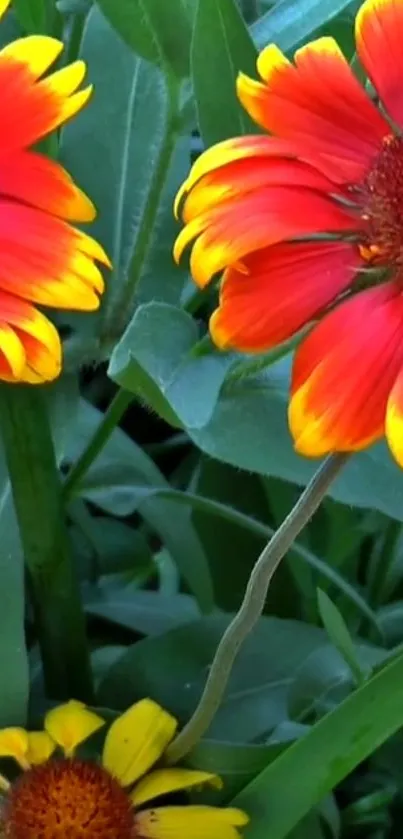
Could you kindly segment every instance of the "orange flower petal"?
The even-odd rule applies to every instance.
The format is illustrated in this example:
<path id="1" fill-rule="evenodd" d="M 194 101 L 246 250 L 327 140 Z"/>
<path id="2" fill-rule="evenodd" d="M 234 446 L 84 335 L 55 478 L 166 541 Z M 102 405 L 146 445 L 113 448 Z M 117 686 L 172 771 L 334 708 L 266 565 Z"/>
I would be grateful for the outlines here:
<path id="1" fill-rule="evenodd" d="M 401 125 L 403 121 L 403 103 L 401 92 L 403 73 L 403 58 L 402 43 L 403 21 L 403 6 L 401 2 L 394 0 L 366 0 L 361 7 L 356 18 L 356 36 L 357 50 L 361 61 L 367 73 L 374 85 L 387 111 L 396 122 Z"/>
<path id="2" fill-rule="evenodd" d="M 321 321 L 303 342 L 296 353 L 292 381 L 292 396 L 289 408 L 289 421 L 297 452 L 309 456 L 320 456 L 330 452 L 361 450 L 383 435 L 388 397 L 403 362 L 403 299 L 399 286 L 392 282 L 363 292 L 341 305 Z"/>
<path id="3" fill-rule="evenodd" d="M 77 88 L 81 83 L 85 70 L 85 64 L 81 60 L 54 73 L 47 78 L 38 81 L 44 70 L 55 58 L 61 46 L 58 41 L 40 36 L 32 36 L 7 45 L 0 53 L 0 84 L 2 92 L 0 103 L 0 122 L 1 126 L 0 149 L 2 153 L 13 151 L 32 145 L 74 115 L 86 102 L 91 92 L 90 87 L 76 93 Z"/>
<path id="4" fill-rule="evenodd" d="M 343 208 L 328 197 L 312 190 L 289 186 L 264 187 L 257 191 L 226 202 L 196 217 L 180 232 L 174 247 L 174 257 L 178 261 L 186 246 L 198 236 L 192 250 L 190 265 L 193 278 L 200 287 L 204 287 L 216 273 L 231 265 L 235 264 L 254 251 L 293 237 L 317 233 L 356 229 L 358 221 Z"/>
<path id="5" fill-rule="evenodd" d="M 200 178 L 228 164 L 247 159 L 259 160 L 269 157 L 293 158 L 297 156 L 296 150 L 291 143 L 262 135 L 251 135 L 226 140 L 214 145 L 202 153 L 194 163 L 188 177 L 182 185 L 176 197 L 174 206 L 175 216 L 178 217 L 180 203 L 185 194 L 191 190 Z"/>
<path id="6" fill-rule="evenodd" d="M 0 200 L 0 288 L 19 297 L 49 306 L 82 310 L 93 310 L 99 306 L 99 295 L 103 289 L 103 279 L 94 260 L 109 264 L 102 247 L 83 232 L 76 230 L 65 222 L 42 211 L 17 202 Z"/>
<path id="7" fill-rule="evenodd" d="M 12 382 L 25 382 L 38 383 L 52 380 L 58 376 L 61 368 L 61 348 L 60 341 L 57 331 L 51 322 L 31 305 L 0 290 L 0 379 Z"/>
<path id="8" fill-rule="evenodd" d="M 72 179 L 60 164 L 32 151 L 19 150 L 0 159 L 0 179 L 2 195 L 16 199 L 68 220 L 84 222 L 92 221 L 95 217 L 95 209 L 91 201 L 74 183 Z"/>
<path id="9" fill-rule="evenodd" d="M 401 369 L 396 379 L 388 399 L 386 417 L 385 430 L 388 443 L 393 455 L 400 466 L 403 467 L 403 369 Z"/>
<path id="10" fill-rule="evenodd" d="M 242 74 L 239 77 L 237 87 L 239 98 L 246 109 L 256 122 L 283 139 L 298 143 L 305 159 L 319 154 L 323 164 L 327 164 L 330 177 L 339 175 L 340 180 L 353 181 L 365 175 L 371 160 L 377 152 L 382 138 L 391 130 L 358 82 L 334 39 L 323 37 L 298 50 L 295 55 L 295 65 L 289 62 L 277 47 L 269 45 L 258 58 L 258 69 L 264 79 L 264 83 L 257 82 Z"/>
<path id="11" fill-rule="evenodd" d="M 210 330 L 214 342 L 222 349 L 232 348 L 248 352 L 259 352 L 270 349 L 288 339 L 313 318 L 348 287 L 360 263 L 359 253 L 353 246 L 346 243 L 284 243 L 256 252 L 245 260 L 246 275 L 230 267 L 225 273 L 221 284 L 219 308 L 215 311 L 210 321 Z"/>
<path id="12" fill-rule="evenodd" d="M 237 160 L 207 174 L 198 181 L 186 198 L 182 211 L 183 219 L 186 223 L 201 213 L 213 208 L 220 203 L 266 186 L 273 186 L 290 185 L 294 187 L 303 186 L 329 192 L 335 189 L 329 179 L 312 167 L 299 161 L 281 158 L 264 157 L 248 159 Z"/>

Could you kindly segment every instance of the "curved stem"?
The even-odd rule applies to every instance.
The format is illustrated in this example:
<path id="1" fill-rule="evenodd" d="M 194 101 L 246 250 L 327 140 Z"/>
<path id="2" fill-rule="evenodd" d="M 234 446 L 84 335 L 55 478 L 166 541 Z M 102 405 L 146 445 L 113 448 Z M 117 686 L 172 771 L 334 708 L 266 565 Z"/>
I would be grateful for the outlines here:
<path id="1" fill-rule="evenodd" d="M 328 488 L 338 474 L 348 458 L 349 454 L 337 454 L 328 457 L 312 478 L 292 510 L 262 552 L 255 565 L 249 580 L 242 605 L 222 637 L 215 654 L 201 699 L 192 717 L 167 750 L 166 758 L 169 763 L 175 763 L 188 753 L 201 738 L 209 727 L 221 703 L 237 654 L 245 639 L 253 629 L 262 613 L 271 580 L 281 560 L 292 545 L 295 539 L 317 509 L 326 494 Z"/>

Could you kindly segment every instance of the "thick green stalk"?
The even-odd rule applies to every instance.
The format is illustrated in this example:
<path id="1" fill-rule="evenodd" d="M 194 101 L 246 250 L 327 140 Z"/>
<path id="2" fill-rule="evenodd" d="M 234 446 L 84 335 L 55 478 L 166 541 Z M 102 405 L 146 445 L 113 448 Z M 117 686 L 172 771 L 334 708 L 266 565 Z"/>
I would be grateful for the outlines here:
<path id="1" fill-rule="evenodd" d="M 46 688 L 51 697 L 57 699 L 77 698 L 88 702 L 93 699 L 92 683 L 88 648 L 78 583 L 74 571 L 63 510 L 60 482 L 54 451 L 44 393 L 39 387 L 2 385 L 0 389 L 0 426 L 32 597 L 36 627 L 42 658 Z"/>

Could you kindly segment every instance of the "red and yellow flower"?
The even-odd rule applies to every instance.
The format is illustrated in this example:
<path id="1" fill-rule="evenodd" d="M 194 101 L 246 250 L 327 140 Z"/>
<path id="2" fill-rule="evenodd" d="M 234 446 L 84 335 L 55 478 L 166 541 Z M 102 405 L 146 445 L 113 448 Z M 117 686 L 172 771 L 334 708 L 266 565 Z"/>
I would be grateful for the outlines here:
<path id="1" fill-rule="evenodd" d="M 38 304 L 61 309 L 92 310 L 97 308 L 103 288 L 103 280 L 96 261 L 108 265 L 108 260 L 101 246 L 85 233 L 71 226 L 69 222 L 87 222 L 94 219 L 95 211 L 91 202 L 75 184 L 61 165 L 47 158 L 31 147 L 76 114 L 86 103 L 91 93 L 91 86 L 79 90 L 85 74 L 85 64 L 80 60 L 44 78 L 44 74 L 60 55 L 64 44 L 54 38 L 35 35 L 15 40 L 0 51 L 0 122 L 1 126 L 0 143 L 0 379 L 15 382 L 38 383 L 56 378 L 61 368 L 61 346 L 59 336 L 54 326 L 33 304 Z M 0 17 L 6 10 L 11 0 L 0 0 Z"/>
<path id="2" fill-rule="evenodd" d="M 403 0 L 366 0 L 356 17 L 356 45 L 359 59 L 377 95 L 378 107 L 357 79 L 333 38 L 322 37 L 298 50 L 291 62 L 272 44 L 257 57 L 258 82 L 240 73 L 236 87 L 241 103 L 253 119 L 272 136 L 256 135 L 227 140 L 209 149 L 197 160 L 176 199 L 185 223 L 174 246 L 176 260 L 192 241 L 191 270 L 196 283 L 203 288 L 215 274 L 223 272 L 218 306 L 210 321 L 211 336 L 219 347 L 260 353 L 282 343 L 311 321 L 317 322 L 295 352 L 288 419 L 298 453 L 318 457 L 330 452 L 361 450 L 385 434 L 395 458 L 403 464 Z"/>
<path id="3" fill-rule="evenodd" d="M 21 728 L 0 729 L 0 757 L 13 758 L 24 772 L 11 784 L 0 775 L 3 798 L 0 811 L 0 827 L 2 835 L 8 839 L 117 839 L 234 839 L 240 839 L 239 829 L 249 821 L 246 814 L 239 809 L 188 805 L 166 804 L 165 797 L 170 794 L 207 784 L 221 788 L 221 780 L 211 773 L 183 768 L 153 768 L 174 736 L 177 725 L 176 720 L 152 700 L 144 699 L 134 705 L 113 722 L 106 735 L 101 762 L 78 756 L 77 751 L 86 740 L 105 724 L 104 720 L 81 703 L 73 700 L 50 711 L 46 716 L 44 731 L 28 732 Z M 163 797 L 163 803 L 149 804 Z"/>

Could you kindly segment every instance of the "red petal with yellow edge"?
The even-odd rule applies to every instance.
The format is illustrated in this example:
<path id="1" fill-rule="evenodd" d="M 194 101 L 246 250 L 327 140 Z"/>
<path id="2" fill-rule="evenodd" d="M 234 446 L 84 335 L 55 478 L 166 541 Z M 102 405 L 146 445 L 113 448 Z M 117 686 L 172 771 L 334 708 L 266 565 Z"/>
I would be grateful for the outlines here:
<path id="1" fill-rule="evenodd" d="M 356 38 L 357 50 L 361 61 L 367 73 L 374 85 L 386 109 L 390 115 L 398 124 L 403 125 L 403 102 L 401 94 L 403 71 L 403 56 L 402 45 L 403 23 L 403 4 L 397 0 L 366 0 L 358 12 L 356 19 Z"/>
<path id="2" fill-rule="evenodd" d="M 265 79 L 265 83 L 259 83 L 241 74 L 238 80 L 237 90 L 241 102 L 255 121 L 280 137 L 298 144 L 300 155 L 307 159 L 311 155 L 319 154 L 330 176 L 353 182 L 365 175 L 372 160 L 379 150 L 382 138 L 390 132 L 388 125 L 372 103 L 357 80 L 334 39 L 325 36 L 309 44 L 295 53 L 295 65 L 289 62 L 277 47 L 271 45 L 264 50 L 258 60 L 258 67 Z"/>
<path id="3" fill-rule="evenodd" d="M 246 275 L 231 267 L 224 273 L 220 293 L 220 305 L 211 318 L 210 329 L 213 340 L 221 349 L 232 348 L 248 352 L 259 352 L 270 349 L 288 339 L 313 318 L 349 286 L 361 262 L 358 250 L 346 243 L 283 243 L 257 252 L 245 260 Z"/>
<path id="4" fill-rule="evenodd" d="M 216 273 L 231 265 L 235 264 L 254 251 L 293 237 L 324 232 L 334 232 L 357 229 L 360 222 L 328 197 L 312 190 L 289 186 L 262 188 L 258 191 L 228 201 L 211 210 L 196 217 L 179 234 L 174 247 L 174 258 L 178 260 L 186 246 L 197 237 L 197 241 L 193 246 L 190 263 L 193 278 L 200 287 L 204 287 Z"/>
<path id="5" fill-rule="evenodd" d="M 309 456 L 320 456 L 330 452 L 359 450 L 366 447 L 383 435 L 388 398 L 397 375 L 403 364 L 403 298 L 400 288 L 396 283 L 391 282 L 363 292 L 341 305 L 322 320 L 302 343 L 296 354 L 292 379 L 292 396 L 289 408 L 289 421 L 297 452 Z"/>
<path id="6" fill-rule="evenodd" d="M 184 221 L 188 222 L 202 212 L 214 207 L 220 203 L 266 186 L 292 185 L 294 187 L 304 186 L 324 192 L 335 192 L 335 188 L 329 179 L 312 167 L 299 161 L 279 158 L 263 158 L 238 160 L 208 174 L 198 181 L 186 198 L 182 213 Z"/>
<path id="7" fill-rule="evenodd" d="M 38 52 L 43 49 L 42 39 L 37 35 L 30 41 L 32 50 L 22 49 L 20 40 L 0 51 L 0 85 L 2 93 L 0 101 L 0 152 L 4 153 L 30 146 L 63 123 L 84 106 L 91 92 L 90 88 L 74 93 L 82 81 L 85 70 L 84 62 L 79 61 L 54 73 L 47 78 L 38 81 L 38 65 L 42 66 Z"/>
<path id="8" fill-rule="evenodd" d="M 80 222 L 92 221 L 95 217 L 95 209 L 92 203 L 76 185 L 61 165 L 35 152 L 22 150 L 17 151 L 0 158 L 0 182 L 2 195 L 19 200 L 65 219 Z"/>
<path id="9" fill-rule="evenodd" d="M 231 163 L 251 158 L 257 162 L 260 159 L 268 157 L 297 158 L 297 149 L 293 144 L 279 139 L 260 135 L 250 135 L 242 137 L 233 138 L 217 143 L 202 153 L 194 163 L 188 177 L 182 185 L 176 196 L 174 207 L 176 218 L 179 214 L 179 206 L 182 199 L 194 186 L 200 178 Z"/>
<path id="10" fill-rule="evenodd" d="M 61 351 L 60 340 L 56 329 L 45 316 L 28 303 L 0 290 L 0 379 L 12 382 L 27 382 L 38 383 L 52 380 L 59 375 L 61 367 Z"/>
<path id="11" fill-rule="evenodd" d="M 401 467 L 403 467 L 403 369 L 401 369 L 395 381 L 388 400 L 386 415 L 385 430 L 388 443 L 394 457 Z"/>
<path id="12" fill-rule="evenodd" d="M 50 306 L 80 310 L 93 310 L 99 306 L 99 295 L 103 289 L 103 280 L 94 258 L 108 264 L 108 260 L 100 245 L 81 231 L 76 230 L 65 222 L 42 211 L 17 202 L 0 200 L 0 288 L 21 298 Z"/>

